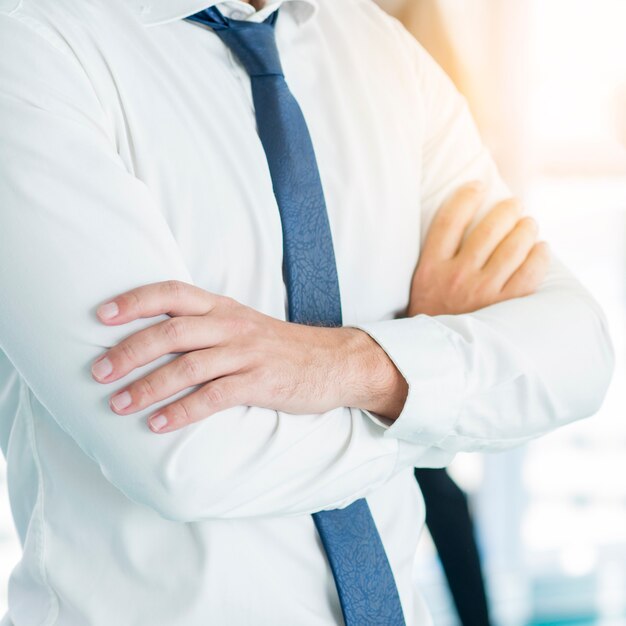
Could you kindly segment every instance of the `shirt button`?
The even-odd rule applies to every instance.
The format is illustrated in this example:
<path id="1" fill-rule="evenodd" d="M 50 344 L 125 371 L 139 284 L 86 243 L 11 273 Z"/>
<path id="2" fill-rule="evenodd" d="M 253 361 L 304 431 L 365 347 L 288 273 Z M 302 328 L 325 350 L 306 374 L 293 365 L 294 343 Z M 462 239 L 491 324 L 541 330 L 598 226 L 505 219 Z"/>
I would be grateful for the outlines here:
<path id="1" fill-rule="evenodd" d="M 236 10 L 232 12 L 231 17 L 233 19 L 240 20 L 244 20 L 247 16 L 245 12 L 238 10 Z"/>

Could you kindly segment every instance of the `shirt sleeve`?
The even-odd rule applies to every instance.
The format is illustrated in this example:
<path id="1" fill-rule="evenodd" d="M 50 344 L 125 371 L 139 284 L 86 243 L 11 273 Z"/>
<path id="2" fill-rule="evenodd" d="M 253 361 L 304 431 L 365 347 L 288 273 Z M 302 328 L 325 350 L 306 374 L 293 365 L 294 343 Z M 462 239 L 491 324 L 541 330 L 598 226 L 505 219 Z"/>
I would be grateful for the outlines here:
<path id="1" fill-rule="evenodd" d="M 590 293 L 554 254 L 547 275 L 534 294 L 491 305 L 471 313 L 456 315 L 417 315 L 411 318 L 376 320 L 354 326 L 368 332 L 381 345 L 406 379 L 410 390 L 400 416 L 391 425 L 370 412 L 368 416 L 386 429 L 386 436 L 437 447 L 450 452 L 505 449 L 519 444 L 564 424 L 594 414 L 600 407 L 613 373 L 615 355 L 605 315 Z M 511 195 L 479 136 L 466 102 L 446 75 L 410 34 L 393 19 L 385 17 L 396 32 L 404 54 L 410 56 L 423 105 L 421 112 L 425 131 L 422 149 L 421 238 L 422 244 L 435 212 L 449 194 L 465 182 L 480 178 L 488 187 L 485 202 L 470 225 L 470 231 L 495 203 Z"/>
<path id="2" fill-rule="evenodd" d="M 409 459 L 399 455 L 399 441 L 382 435 L 384 430 L 355 408 L 341 408 L 319 415 L 293 415 L 261 408 L 237 406 L 173 433 L 154 435 L 145 424 L 148 414 L 190 391 L 185 390 L 166 400 L 128 416 L 118 416 L 109 409 L 108 397 L 126 385 L 176 357 L 168 354 L 109 385 L 94 382 L 89 371 L 93 360 L 127 336 L 168 317 L 164 315 L 113 327 L 98 322 L 95 307 L 118 293 L 144 284 L 171 279 L 193 283 L 183 255 L 153 194 L 116 152 L 116 127 L 79 62 L 68 49 L 15 17 L 0 14 L 0 311 L 0 346 L 45 411 L 40 419 L 54 419 L 111 482 L 129 498 L 172 520 L 187 521 L 217 518 L 304 514 L 327 508 L 340 508 L 380 487 L 396 473 L 410 465 Z M 411 461 L 423 456 L 425 464 L 444 465 L 452 455 L 423 445 L 411 445 Z"/>

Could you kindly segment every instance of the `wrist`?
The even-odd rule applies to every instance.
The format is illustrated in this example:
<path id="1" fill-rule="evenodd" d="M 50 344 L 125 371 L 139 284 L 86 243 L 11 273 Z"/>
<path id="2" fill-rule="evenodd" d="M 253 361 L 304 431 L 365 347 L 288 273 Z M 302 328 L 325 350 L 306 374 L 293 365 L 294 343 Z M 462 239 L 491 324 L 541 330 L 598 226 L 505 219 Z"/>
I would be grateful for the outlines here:
<path id="1" fill-rule="evenodd" d="M 357 328 L 345 327 L 340 330 L 344 333 L 344 348 L 341 352 L 341 358 L 348 375 L 348 380 L 341 390 L 344 394 L 343 406 L 350 406 L 367 410 L 394 421 L 400 414 L 405 403 L 408 392 L 408 383 L 383 348 L 366 332 Z"/>

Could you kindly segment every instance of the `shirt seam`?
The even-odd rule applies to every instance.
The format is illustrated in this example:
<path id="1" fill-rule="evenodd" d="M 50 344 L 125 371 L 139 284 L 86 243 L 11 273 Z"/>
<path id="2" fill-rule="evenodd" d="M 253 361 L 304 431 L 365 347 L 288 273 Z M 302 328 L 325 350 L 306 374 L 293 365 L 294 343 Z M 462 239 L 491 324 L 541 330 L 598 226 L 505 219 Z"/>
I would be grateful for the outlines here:
<path id="1" fill-rule="evenodd" d="M 9 16 L 16 12 L 21 6 L 22 4 L 22 0 L 16 0 L 15 5 L 9 8 L 1 9 L 0 10 L 0 14 L 4 14 L 5 16 Z"/>
<path id="2" fill-rule="evenodd" d="M 22 24 L 48 46 L 77 66 L 78 70 L 82 73 L 85 79 L 103 117 L 101 130 L 105 132 L 105 136 L 115 144 L 114 137 L 110 136 L 108 125 L 108 119 L 107 112 L 99 96 L 94 84 L 85 68 L 69 44 L 59 32 L 58 36 L 62 38 L 66 45 L 66 48 L 61 46 L 45 34 L 45 26 L 30 16 L 20 12 L 22 5 L 21 0 L 19 4 L 13 11 L 5 15 L 9 18 L 14 19 Z"/>
<path id="3" fill-rule="evenodd" d="M 48 580 L 46 568 L 46 526 L 44 510 L 45 498 L 44 479 L 37 445 L 33 410 L 28 386 L 22 381 L 22 393 L 25 404 L 27 416 L 27 426 L 28 438 L 32 453 L 38 479 L 36 507 L 35 507 L 38 524 L 37 559 L 38 572 L 47 591 L 50 604 L 47 616 L 40 626 L 52 626 L 58 621 L 59 607 L 58 599 Z"/>

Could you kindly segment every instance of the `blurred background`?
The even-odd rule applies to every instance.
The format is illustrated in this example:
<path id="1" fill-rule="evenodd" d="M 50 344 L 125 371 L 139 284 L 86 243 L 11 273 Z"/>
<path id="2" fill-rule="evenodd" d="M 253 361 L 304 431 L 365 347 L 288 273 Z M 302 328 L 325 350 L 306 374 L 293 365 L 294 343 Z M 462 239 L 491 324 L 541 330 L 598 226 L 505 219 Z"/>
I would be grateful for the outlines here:
<path id="1" fill-rule="evenodd" d="M 493 621 L 499 626 L 572 625 L 626 626 L 626 311 L 626 0 L 378 0 L 382 7 L 400 19 L 435 57 L 466 96 L 480 128 L 507 182 L 538 220 L 542 237 L 592 292 L 606 311 L 617 353 L 617 367 L 611 388 L 599 414 L 510 452 L 490 455 L 458 455 L 449 472 L 469 494 Z M 426 531 L 421 542 L 418 564 L 421 587 L 438 626 L 459 624 L 433 543 Z M 4 461 L 0 457 L 0 615 L 5 612 L 7 579 L 20 554 L 10 514 L 4 479 Z"/>
<path id="2" fill-rule="evenodd" d="M 505 626 L 532 625 L 584 625 L 621 626 L 626 624 L 626 258 L 626 0 L 378 0 L 382 7 L 400 19 L 446 70 L 464 95 L 505 179 L 539 222 L 541 236 L 592 292 L 606 311 L 617 353 L 617 366 L 610 391 L 599 414 L 510 452 L 490 455 L 458 455 L 449 472 L 469 495 L 494 624 Z M 434 546 L 427 532 L 422 539 L 419 567 L 420 580 L 437 626 L 457 625 L 457 619 Z"/>

